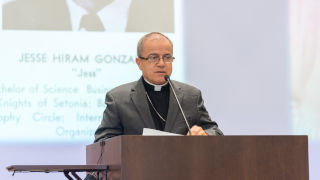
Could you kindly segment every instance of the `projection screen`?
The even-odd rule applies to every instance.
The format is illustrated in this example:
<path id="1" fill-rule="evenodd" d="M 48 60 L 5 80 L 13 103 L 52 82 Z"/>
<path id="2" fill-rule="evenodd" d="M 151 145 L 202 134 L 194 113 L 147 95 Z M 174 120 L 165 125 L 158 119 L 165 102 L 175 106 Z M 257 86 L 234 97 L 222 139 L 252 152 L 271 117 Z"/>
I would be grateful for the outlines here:
<path id="1" fill-rule="evenodd" d="M 0 142 L 44 142 L 48 143 L 70 142 L 89 143 L 93 141 L 94 132 L 101 121 L 103 112 L 105 108 L 104 98 L 107 91 L 121 84 L 138 80 L 142 74 L 135 63 L 137 42 L 146 32 L 159 31 L 165 34 L 173 41 L 175 60 L 173 64 L 174 69 L 172 79 L 184 81 L 184 68 L 181 0 L 117 0 L 95 1 L 71 0 L 11 0 L 2 2 L 0 42 Z"/>

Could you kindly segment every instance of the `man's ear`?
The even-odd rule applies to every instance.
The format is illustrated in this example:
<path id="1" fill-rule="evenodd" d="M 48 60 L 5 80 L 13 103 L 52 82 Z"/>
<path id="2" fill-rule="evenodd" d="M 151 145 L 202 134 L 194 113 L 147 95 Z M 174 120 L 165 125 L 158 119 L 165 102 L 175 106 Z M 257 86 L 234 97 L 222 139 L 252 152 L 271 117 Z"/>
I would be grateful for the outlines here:
<path id="1" fill-rule="evenodd" d="M 142 69 L 141 60 L 138 58 L 136 58 L 136 63 L 138 66 L 141 71 Z"/>

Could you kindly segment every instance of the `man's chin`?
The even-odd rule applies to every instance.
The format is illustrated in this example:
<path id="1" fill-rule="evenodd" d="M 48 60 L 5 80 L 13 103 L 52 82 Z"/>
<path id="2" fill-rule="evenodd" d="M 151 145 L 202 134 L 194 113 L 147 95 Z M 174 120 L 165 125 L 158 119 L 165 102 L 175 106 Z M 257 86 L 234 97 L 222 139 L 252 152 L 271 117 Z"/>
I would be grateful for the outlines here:
<path id="1" fill-rule="evenodd" d="M 144 79 L 145 79 L 149 82 L 153 84 L 160 85 L 165 84 L 166 82 L 165 77 L 164 79 L 165 73 L 163 73 L 159 74 L 161 73 L 157 74 L 158 75 L 151 77 L 153 78 L 148 78 L 144 77 Z"/>
<path id="2" fill-rule="evenodd" d="M 166 83 L 166 79 L 165 81 L 164 77 L 160 78 L 159 78 L 153 81 L 152 83 L 157 85 L 161 85 Z"/>

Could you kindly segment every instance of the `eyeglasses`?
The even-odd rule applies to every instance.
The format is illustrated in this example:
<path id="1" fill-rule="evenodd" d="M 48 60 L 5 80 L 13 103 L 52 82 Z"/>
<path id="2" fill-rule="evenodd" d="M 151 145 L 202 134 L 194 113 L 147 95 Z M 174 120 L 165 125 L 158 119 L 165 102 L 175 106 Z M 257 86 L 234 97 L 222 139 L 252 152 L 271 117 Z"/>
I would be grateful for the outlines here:
<path id="1" fill-rule="evenodd" d="M 145 60 L 149 60 L 147 61 L 153 64 L 155 64 L 159 62 L 161 58 L 160 55 L 156 54 L 150 54 L 147 58 L 139 56 L 140 59 Z M 163 55 L 162 58 L 163 62 L 166 63 L 172 63 L 175 58 L 169 54 L 165 54 L 167 55 Z"/>

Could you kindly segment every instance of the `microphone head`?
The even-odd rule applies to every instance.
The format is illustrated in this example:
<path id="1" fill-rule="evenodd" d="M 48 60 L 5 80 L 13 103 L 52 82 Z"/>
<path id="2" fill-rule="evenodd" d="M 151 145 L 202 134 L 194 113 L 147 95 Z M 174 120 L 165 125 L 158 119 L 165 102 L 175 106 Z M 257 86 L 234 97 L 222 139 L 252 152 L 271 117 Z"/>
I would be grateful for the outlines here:
<path id="1" fill-rule="evenodd" d="M 165 80 L 168 81 L 170 80 L 168 79 L 170 79 L 168 75 L 164 75 Z"/>

